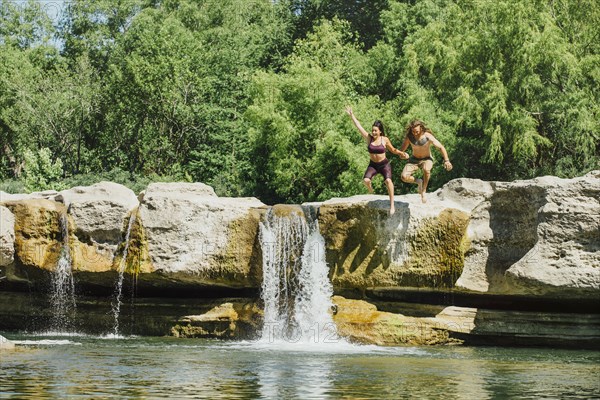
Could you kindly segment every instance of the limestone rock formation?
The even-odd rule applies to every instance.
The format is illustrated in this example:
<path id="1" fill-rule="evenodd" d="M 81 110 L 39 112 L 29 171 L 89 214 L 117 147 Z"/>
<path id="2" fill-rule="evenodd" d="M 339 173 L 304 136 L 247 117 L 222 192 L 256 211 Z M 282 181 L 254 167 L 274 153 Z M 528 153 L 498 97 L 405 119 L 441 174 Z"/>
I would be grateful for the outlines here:
<path id="1" fill-rule="evenodd" d="M 90 272 L 103 272 L 115 269 L 113 265 L 118 246 L 123 241 L 124 232 L 127 228 L 127 223 L 130 215 L 138 205 L 137 197 L 134 192 L 122 185 L 110 182 L 101 182 L 91 186 L 83 187 L 76 187 L 62 191 L 54 197 L 54 200 L 63 203 L 67 207 L 72 227 L 70 234 L 71 256 L 74 270 Z"/>
<path id="2" fill-rule="evenodd" d="M 512 182 L 491 182 L 462 178 L 448 182 L 443 188 L 429 195 L 426 205 L 415 194 L 396 196 L 396 214 L 388 216 L 388 196 L 357 196 L 304 205 L 316 216 L 325 242 L 325 256 L 335 291 L 351 293 L 360 300 L 333 298 L 339 310 L 334 317 L 341 335 L 360 343 L 395 344 L 455 343 L 457 337 L 522 338 L 543 343 L 589 343 L 596 347 L 600 340 L 595 330 L 600 322 L 593 309 L 600 296 L 600 170 L 572 180 L 548 177 Z M 54 271 L 62 247 L 68 242 L 76 281 L 114 288 L 116 270 L 122 265 L 140 287 L 151 288 L 154 296 L 186 289 L 196 297 L 209 296 L 210 289 L 232 298 L 236 289 L 259 289 L 262 279 L 262 251 L 259 240 L 259 225 L 268 208 L 256 198 L 219 198 L 209 186 L 199 183 L 154 183 L 137 196 L 121 185 L 106 182 L 91 186 L 26 195 L 0 194 L 0 259 L 2 290 L 5 282 L 25 282 L 20 288 L 30 288 L 29 283 L 49 278 L 47 271 Z M 182 318 L 172 333 L 181 336 L 239 337 L 258 330 L 261 313 L 255 298 L 244 301 L 228 301 L 201 315 Z M 434 314 L 414 316 L 401 310 L 377 309 L 381 302 L 415 301 L 415 297 L 437 299 L 449 293 L 463 296 L 468 305 L 451 302 L 428 303 L 440 307 Z M 277 216 L 303 212 L 300 206 L 282 205 L 272 207 Z M 531 308 L 514 306 L 521 300 L 534 302 Z M 585 308 L 570 312 L 573 306 L 583 304 Z M 444 304 L 461 305 L 440 310 Z M 127 258 L 121 261 L 127 243 Z"/>
<path id="3" fill-rule="evenodd" d="M 255 198 L 227 198 L 217 197 L 209 186 L 201 184 L 150 184 L 145 192 L 139 211 L 144 238 L 139 245 L 146 246 L 149 257 L 142 267 L 142 271 L 154 271 L 156 276 L 165 276 L 169 279 L 208 285 L 232 287 L 258 287 L 261 277 L 260 247 L 258 241 L 258 225 L 264 210 L 264 204 Z M 155 279 L 150 276 L 141 276 L 142 279 Z"/>
<path id="4" fill-rule="evenodd" d="M 378 311 L 376 306 L 365 301 L 346 299 L 340 296 L 334 296 L 333 301 L 337 308 L 337 313 L 333 316 L 340 336 L 352 342 L 365 344 L 392 345 L 406 344 L 413 345 L 460 344 L 460 340 L 450 337 L 449 328 L 446 321 L 427 318 L 408 317 L 401 314 Z"/>
<path id="5" fill-rule="evenodd" d="M 554 177 L 544 177 L 523 181 L 509 182 L 491 182 L 492 192 L 487 191 L 482 200 L 472 211 L 468 232 L 470 246 L 465 256 L 464 270 L 457 282 L 458 287 L 483 292 L 599 299 L 600 295 L 600 173 L 591 173 L 586 176 L 572 179 L 562 179 Z M 446 198 L 449 186 L 441 190 L 440 197 Z M 464 191 L 460 194 L 470 195 Z"/>
<path id="6" fill-rule="evenodd" d="M 401 287 L 452 288 L 478 292 L 567 298 L 600 299 L 600 172 L 593 172 L 583 177 L 568 179 L 546 177 L 514 182 L 486 182 L 474 179 L 456 179 L 430 195 L 428 203 L 422 205 L 416 195 L 396 196 L 396 214 L 387 216 L 387 198 L 382 196 L 358 196 L 342 199 L 332 199 L 319 204 L 319 223 L 326 242 L 327 259 L 333 284 L 339 290 L 351 289 L 363 290 L 370 287 Z"/>
<path id="7" fill-rule="evenodd" d="M 9 209 L 3 206 L 0 206 L 0 267 L 10 265 L 14 260 L 14 241 L 15 237 L 14 228 L 14 216 Z"/>
<path id="8" fill-rule="evenodd" d="M 15 238 L 14 242 L 15 256 L 20 265 L 46 270 L 53 271 L 59 258 L 62 242 L 61 216 L 66 215 L 66 208 L 61 204 L 47 199 L 27 199 L 18 201 L 3 203 L 14 215 L 14 226 Z"/>
<path id="9" fill-rule="evenodd" d="M 448 306 L 431 319 L 440 326 L 444 326 L 449 335 L 460 337 L 472 343 L 481 343 L 490 342 L 490 338 L 497 343 L 505 343 L 525 345 L 548 345 L 581 348 L 597 348 L 600 341 L 600 315 L 587 313 L 543 312 L 536 312 L 512 310 L 496 310 L 476 308 Z"/>
<path id="10" fill-rule="evenodd" d="M 466 231 L 469 220 L 469 214 L 453 205 L 449 207 L 434 198 L 424 205 L 416 195 L 398 196 L 395 215 L 388 217 L 387 196 L 356 196 L 344 199 L 332 199 L 321 204 L 319 208 L 319 219 L 320 229 L 326 243 L 327 261 L 331 270 L 332 282 L 336 288 L 364 288 L 376 286 L 407 286 L 452 287 L 462 271 L 464 253 L 468 245 Z"/>
<path id="11" fill-rule="evenodd" d="M 255 302 L 251 301 L 243 302 L 242 301 L 224 303 L 213 308 L 204 314 L 187 316 L 180 318 L 178 322 L 171 330 L 171 334 L 176 337 L 199 337 L 229 339 L 251 339 L 256 337 L 261 328 L 263 314 L 262 311 Z"/>

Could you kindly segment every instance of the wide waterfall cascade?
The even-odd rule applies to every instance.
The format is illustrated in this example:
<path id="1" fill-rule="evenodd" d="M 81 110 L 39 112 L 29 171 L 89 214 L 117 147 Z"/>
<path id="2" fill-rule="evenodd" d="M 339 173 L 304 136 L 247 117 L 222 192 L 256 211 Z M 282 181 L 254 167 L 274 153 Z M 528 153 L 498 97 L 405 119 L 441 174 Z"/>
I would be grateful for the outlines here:
<path id="1" fill-rule="evenodd" d="M 132 213 L 129 219 L 128 225 L 124 240 L 124 247 L 121 259 L 120 260 L 118 270 L 118 278 L 116 284 L 114 300 L 111 305 L 114 321 L 112 334 L 115 336 L 119 336 L 119 319 L 122 302 L 122 295 L 124 276 L 129 247 L 129 241 L 131 230 L 136 218 L 136 213 Z"/>
<path id="2" fill-rule="evenodd" d="M 51 330 L 57 332 L 68 332 L 71 328 L 71 319 L 76 310 L 75 291 L 75 286 L 72 271 L 72 261 L 70 252 L 69 239 L 68 218 L 66 213 L 60 217 L 60 224 L 62 236 L 62 244 L 60 256 L 51 278 L 51 292 L 50 299 L 52 306 L 52 311 Z"/>
<path id="3" fill-rule="evenodd" d="M 328 276 L 328 269 L 325 260 L 325 244 L 316 220 L 307 221 L 300 208 L 281 216 L 271 208 L 267 214 L 266 221 L 260 224 L 260 237 L 263 254 L 263 280 L 261 295 L 264 305 L 264 323 L 261 342 L 317 343 L 340 342 L 331 314 L 333 288 Z"/>

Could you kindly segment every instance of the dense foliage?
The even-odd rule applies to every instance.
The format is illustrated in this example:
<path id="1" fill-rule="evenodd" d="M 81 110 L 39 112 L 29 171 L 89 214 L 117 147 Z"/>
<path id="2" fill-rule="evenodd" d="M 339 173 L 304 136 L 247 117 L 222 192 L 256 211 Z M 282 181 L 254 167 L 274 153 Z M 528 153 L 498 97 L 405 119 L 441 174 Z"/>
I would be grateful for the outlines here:
<path id="1" fill-rule="evenodd" d="M 573 177 L 600 167 L 600 9 L 595 0 L 378 0 L 374 1 L 302 0 L 126 0 L 70 0 L 59 15 L 49 16 L 43 2 L 0 2 L 0 172 L 1 190 L 39 190 L 111 179 L 138 189 L 151 180 L 201 181 L 213 186 L 220 196 L 257 196 L 266 202 L 302 202 L 363 193 L 361 178 L 369 159 L 363 141 L 343 109 L 350 104 L 366 129 L 376 119 L 381 119 L 394 145 L 400 145 L 405 125 L 413 118 L 423 119 L 446 147 L 456 168 L 448 173 L 436 162 L 430 188 L 436 188 L 455 176 L 475 177 L 490 180 L 509 180 L 548 174 Z M 391 155 L 397 194 L 414 189 L 398 179 L 403 162 Z M 382 183 L 376 179 L 377 192 L 386 193 Z"/>

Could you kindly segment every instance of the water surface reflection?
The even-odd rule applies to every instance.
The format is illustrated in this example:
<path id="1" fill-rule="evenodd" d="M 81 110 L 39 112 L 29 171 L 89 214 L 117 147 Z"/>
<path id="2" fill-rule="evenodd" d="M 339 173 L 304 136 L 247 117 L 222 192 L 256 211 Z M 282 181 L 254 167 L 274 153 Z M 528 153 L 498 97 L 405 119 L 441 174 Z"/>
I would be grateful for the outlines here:
<path id="1" fill-rule="evenodd" d="M 568 350 L 449 347 L 419 348 L 380 348 L 373 346 L 353 346 L 310 349 L 252 343 L 232 343 L 202 340 L 161 338 L 131 338 L 113 339 L 85 337 L 57 338 L 12 337 L 3 333 L 11 339 L 28 340 L 20 342 L 17 351 L 0 353 L 0 398 L 59 398 L 72 397 L 95 398 L 237 398 L 246 399 L 411 398 L 418 397 L 455 399 L 462 398 L 501 398 L 512 397 L 591 398 L 600 396 L 600 352 Z"/>

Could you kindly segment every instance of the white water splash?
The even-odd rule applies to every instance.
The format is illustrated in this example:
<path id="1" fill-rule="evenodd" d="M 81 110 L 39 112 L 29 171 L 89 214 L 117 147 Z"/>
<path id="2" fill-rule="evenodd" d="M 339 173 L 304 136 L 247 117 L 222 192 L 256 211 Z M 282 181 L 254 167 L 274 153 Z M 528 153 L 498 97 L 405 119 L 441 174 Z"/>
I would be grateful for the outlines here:
<path id="1" fill-rule="evenodd" d="M 116 337 L 120 337 L 119 332 L 119 322 L 120 310 L 122 303 L 122 291 L 126 261 L 128 253 L 129 245 L 130 232 L 136 217 L 136 213 L 132 213 L 129 219 L 128 225 L 124 241 L 124 248 L 121 260 L 120 261 L 118 269 L 119 276 L 116 285 L 115 294 L 115 298 L 111 306 L 114 320 L 112 336 Z"/>
<path id="2" fill-rule="evenodd" d="M 50 299 L 52 306 L 52 311 L 51 330 L 59 332 L 68 332 L 71 328 L 71 317 L 75 312 L 76 308 L 75 293 L 75 288 L 72 270 L 72 266 L 69 243 L 68 219 L 66 214 L 63 214 L 60 219 L 60 223 L 63 242 L 59 259 L 56 267 L 51 279 L 51 292 Z"/>
<path id="3" fill-rule="evenodd" d="M 261 294 L 264 304 L 264 324 L 260 342 L 266 343 L 310 343 L 315 344 L 336 343 L 341 341 L 330 313 L 332 308 L 331 298 L 333 289 L 328 277 L 328 269 L 324 259 L 325 255 L 324 239 L 320 235 L 317 222 L 308 223 L 303 215 L 293 212 L 289 215 L 279 216 L 270 210 L 264 223 L 260 223 L 260 236 L 263 253 L 263 281 Z"/>
<path id="4" fill-rule="evenodd" d="M 81 343 L 68 340 L 58 340 L 44 339 L 42 340 L 15 340 L 11 342 L 17 345 L 31 345 L 35 346 L 40 345 L 48 346 L 61 345 L 81 345 Z"/>

